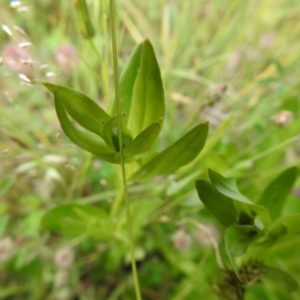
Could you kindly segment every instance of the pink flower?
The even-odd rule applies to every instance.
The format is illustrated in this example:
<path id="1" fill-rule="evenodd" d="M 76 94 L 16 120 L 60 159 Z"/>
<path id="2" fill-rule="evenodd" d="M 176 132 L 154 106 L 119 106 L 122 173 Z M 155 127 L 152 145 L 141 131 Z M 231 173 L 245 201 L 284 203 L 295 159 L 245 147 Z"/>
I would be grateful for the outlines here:
<path id="1" fill-rule="evenodd" d="M 3 57 L 3 64 L 5 64 L 10 70 L 19 74 L 23 74 L 28 77 L 30 78 L 32 74 L 32 55 L 28 50 L 27 48 L 21 48 L 15 43 L 8 43 L 4 48 L 2 53 Z"/>
<path id="2" fill-rule="evenodd" d="M 64 73 L 71 73 L 72 70 L 78 61 L 77 51 L 75 47 L 69 44 L 64 44 L 66 45 L 61 45 L 57 50 L 55 57 L 56 62 L 60 68 Z"/>

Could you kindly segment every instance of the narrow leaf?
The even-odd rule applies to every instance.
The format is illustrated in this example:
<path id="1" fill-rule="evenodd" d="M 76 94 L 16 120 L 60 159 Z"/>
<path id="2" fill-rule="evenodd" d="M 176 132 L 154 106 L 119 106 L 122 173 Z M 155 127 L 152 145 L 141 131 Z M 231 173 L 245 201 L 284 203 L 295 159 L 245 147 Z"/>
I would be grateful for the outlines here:
<path id="1" fill-rule="evenodd" d="M 102 127 L 104 122 L 108 121 L 110 117 L 98 104 L 91 99 L 85 95 L 70 88 L 63 86 L 56 85 L 49 83 L 44 83 L 44 85 L 50 92 L 55 93 L 56 100 L 63 103 L 65 109 L 70 116 L 83 127 L 99 135 L 101 134 Z"/>
<path id="2" fill-rule="evenodd" d="M 238 213 L 234 205 L 233 200 L 225 196 L 220 193 L 213 187 L 211 183 L 204 179 L 200 179 L 196 181 L 196 188 L 200 199 L 208 210 L 212 213 L 217 220 L 226 227 L 227 227 L 235 223 L 238 219 Z"/>
<path id="3" fill-rule="evenodd" d="M 124 148 L 124 155 L 127 156 L 132 156 L 148 151 L 151 147 L 155 141 L 160 131 L 161 127 L 161 122 L 158 122 L 151 125 L 143 131 L 130 143 Z"/>
<path id="4" fill-rule="evenodd" d="M 145 40 L 142 45 L 142 49 L 140 65 L 133 89 L 132 94 L 131 107 L 129 115 L 128 127 L 134 138 L 142 131 L 158 120 L 163 119 L 165 110 L 163 85 L 159 66 L 152 46 L 149 40 Z"/>
<path id="5" fill-rule="evenodd" d="M 267 208 L 269 212 L 272 219 L 276 219 L 280 214 L 285 203 L 285 201 L 294 184 L 297 177 L 297 167 L 291 167 L 284 171 L 269 184 L 263 192 L 259 199 L 258 204 L 262 205 Z"/>
<path id="6" fill-rule="evenodd" d="M 111 151 L 103 142 L 100 137 L 92 133 L 82 131 L 76 128 L 69 120 L 65 111 L 64 106 L 61 102 L 57 100 L 55 95 L 55 105 L 58 117 L 62 128 L 64 132 L 69 138 L 72 142 L 81 148 L 91 153 L 92 153 L 100 158 L 109 162 L 116 163 L 114 156 L 115 152 Z"/>
<path id="7" fill-rule="evenodd" d="M 120 90 L 120 94 L 122 111 L 125 115 L 124 119 L 124 124 L 128 124 L 128 118 L 132 104 L 132 97 L 135 81 L 139 71 L 141 58 L 142 53 L 143 43 L 141 43 L 135 48 L 128 61 L 122 73 L 121 73 L 119 86 Z M 116 113 L 116 103 L 115 101 L 113 112 Z"/>
<path id="8" fill-rule="evenodd" d="M 78 17 L 79 23 L 78 21 L 80 31 L 82 35 L 86 38 L 92 38 L 95 34 L 95 30 L 91 20 L 87 5 L 85 0 L 77 0 L 77 4 L 76 8 L 78 13 Z"/>
<path id="9" fill-rule="evenodd" d="M 144 179 L 153 177 L 159 175 L 166 175 L 170 174 L 174 172 L 181 167 L 189 163 L 196 158 L 204 146 L 207 137 L 208 131 L 208 123 L 198 125 L 191 130 L 179 140 L 149 161 L 143 166 L 133 175 L 132 179 Z"/>

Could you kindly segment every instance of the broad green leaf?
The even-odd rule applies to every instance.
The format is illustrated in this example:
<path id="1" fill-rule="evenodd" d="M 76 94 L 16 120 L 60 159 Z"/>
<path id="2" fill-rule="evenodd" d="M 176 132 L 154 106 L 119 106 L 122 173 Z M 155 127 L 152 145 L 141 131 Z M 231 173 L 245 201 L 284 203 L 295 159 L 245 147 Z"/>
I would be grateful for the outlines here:
<path id="1" fill-rule="evenodd" d="M 94 37 L 95 33 L 95 30 L 91 20 L 86 1 L 84 0 L 77 0 L 76 7 L 78 18 L 78 22 L 80 31 L 83 36 L 88 39 Z"/>
<path id="2" fill-rule="evenodd" d="M 148 151 L 151 147 L 155 141 L 160 131 L 161 127 L 161 122 L 158 122 L 151 125 L 143 131 L 130 143 L 124 148 L 124 155 L 127 156 L 132 156 Z"/>
<path id="3" fill-rule="evenodd" d="M 200 179 L 196 181 L 196 188 L 200 199 L 208 210 L 212 213 L 216 219 L 226 227 L 227 227 L 237 222 L 238 218 L 238 213 L 234 205 L 233 200 L 225 196 L 220 193 L 213 187 L 211 183 L 204 179 Z"/>
<path id="4" fill-rule="evenodd" d="M 16 181 L 16 177 L 14 175 L 10 175 L 6 177 L 0 182 L 0 195 L 4 195 L 8 190 L 14 183 Z"/>
<path id="5" fill-rule="evenodd" d="M 254 218 L 257 216 L 259 216 L 264 225 L 267 226 L 270 222 L 270 217 L 268 212 L 266 208 L 260 205 L 254 204 L 246 197 L 239 192 L 235 179 L 223 177 L 222 175 L 212 170 L 209 170 L 209 176 L 212 183 L 217 190 L 222 194 L 234 200 L 234 204 L 240 214 L 247 214 L 249 217 Z"/>
<path id="6" fill-rule="evenodd" d="M 229 258 L 234 271 L 237 277 L 241 280 L 238 272 L 235 265 L 234 257 L 238 257 L 243 255 L 246 251 L 248 247 L 258 236 L 259 231 L 256 226 L 244 225 L 232 225 L 226 229 L 225 234 L 225 241 L 226 251 Z"/>
<path id="7" fill-rule="evenodd" d="M 291 167 L 283 172 L 269 184 L 263 192 L 259 199 L 258 204 L 263 206 L 267 208 L 269 212 L 272 219 L 276 219 L 280 214 L 285 203 L 285 201 L 294 184 L 297 177 L 297 167 Z"/>
<path id="8" fill-rule="evenodd" d="M 210 169 L 208 169 L 209 177 L 212 183 L 217 190 L 222 194 L 230 198 L 238 200 L 244 202 L 248 203 L 252 203 L 248 198 L 241 194 L 237 187 L 236 180 L 233 178 L 228 178 L 224 177 L 220 174 Z"/>
<path id="9" fill-rule="evenodd" d="M 142 53 L 143 43 L 141 43 L 135 48 L 128 61 L 120 77 L 120 83 L 119 83 L 121 103 L 122 111 L 125 115 L 123 119 L 125 124 L 127 124 L 130 111 L 132 104 L 132 97 L 135 81 L 139 71 Z M 114 104 L 114 109 L 113 111 L 115 115 L 117 111 L 116 106 L 116 101 Z"/>
<path id="10" fill-rule="evenodd" d="M 109 162 L 116 163 L 115 157 L 115 153 L 111 150 L 102 142 L 101 138 L 94 134 L 88 132 L 84 132 L 78 129 L 72 124 L 68 118 L 64 108 L 64 105 L 59 101 L 55 98 L 55 105 L 58 117 L 62 128 L 64 132 L 70 139 L 73 143 L 85 150 L 99 157 L 100 158 Z"/>
<path id="11" fill-rule="evenodd" d="M 71 204 L 66 204 L 58 206 L 46 213 L 42 219 L 41 224 L 41 228 L 45 230 L 62 234 L 68 237 L 77 237 L 81 235 L 88 235 L 96 238 L 105 239 L 109 238 L 113 234 L 114 228 L 106 212 L 100 208 L 87 205 Z"/>
<path id="12" fill-rule="evenodd" d="M 278 237 L 282 235 L 288 234 L 293 235 L 298 235 L 300 232 L 300 213 L 296 213 L 298 214 L 285 215 L 278 218 L 270 225 L 267 231 L 268 234 L 273 237 Z"/>
<path id="13" fill-rule="evenodd" d="M 163 119 L 165 110 L 163 85 L 159 67 L 153 48 L 149 40 L 145 40 L 142 45 L 140 65 L 133 89 L 132 94 L 132 99 L 130 104 L 131 108 L 129 114 L 128 127 L 134 138 L 141 132 L 159 119 Z M 130 90 L 129 86 L 128 90 Z"/>
<path id="14" fill-rule="evenodd" d="M 204 146 L 207 137 L 208 131 L 208 125 L 206 122 L 195 127 L 180 139 L 171 146 L 163 151 L 145 164 L 133 175 L 132 179 L 144 179 L 153 177 L 159 175 L 166 175 L 170 174 L 174 172 L 181 167 L 189 163 L 196 158 Z"/>
<path id="15" fill-rule="evenodd" d="M 290 293 L 295 291 L 299 289 L 299 285 L 298 283 L 292 276 L 285 272 L 276 268 L 270 267 L 265 267 L 265 269 L 266 273 L 262 279 L 262 281 L 267 280 L 271 282 L 273 287 L 277 289 L 281 289 L 286 291 L 284 292 Z"/>
<path id="16" fill-rule="evenodd" d="M 109 120 L 109 115 L 95 102 L 91 99 L 85 95 L 70 88 L 49 83 L 44 83 L 44 85 L 48 90 L 54 94 L 57 101 L 63 103 L 65 109 L 68 114 L 80 125 L 88 130 L 100 135 L 102 129 L 103 123 Z"/>

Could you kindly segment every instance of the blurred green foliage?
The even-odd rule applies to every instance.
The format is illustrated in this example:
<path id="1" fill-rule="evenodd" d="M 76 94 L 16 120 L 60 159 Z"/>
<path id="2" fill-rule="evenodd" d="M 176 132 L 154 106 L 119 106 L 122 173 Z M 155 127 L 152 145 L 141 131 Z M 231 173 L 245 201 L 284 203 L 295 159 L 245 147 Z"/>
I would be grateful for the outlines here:
<path id="1" fill-rule="evenodd" d="M 287 178 L 295 177 L 295 183 L 283 192 L 284 206 L 276 207 L 272 205 L 279 193 L 273 184 L 283 171 L 299 166 L 300 143 L 299 48 L 299 2 L 291 0 L 237 1 L 157 1 L 123 0 L 117 2 L 118 17 L 117 32 L 119 51 L 119 68 L 124 71 L 132 49 L 147 37 L 152 42 L 161 71 L 165 97 L 165 112 L 164 125 L 147 161 L 182 137 L 199 123 L 210 121 L 210 133 L 202 152 L 192 161 L 169 176 L 160 176 L 129 185 L 134 237 L 136 241 L 136 255 L 143 299 L 217 299 L 216 286 L 224 284 L 217 254 L 218 247 L 223 264 L 230 266 L 223 241 L 224 229 L 199 200 L 194 185 L 197 178 L 212 179 L 206 169 L 211 168 L 226 178 L 235 178 L 241 195 L 249 199 L 255 207 L 267 206 L 272 222 L 266 233 L 274 237 L 273 244 L 266 248 L 249 247 L 242 260 L 235 259 L 239 270 L 251 259 L 259 257 L 265 265 L 289 274 L 297 280 L 299 273 L 298 250 L 300 245 L 298 225 L 300 183 L 298 170 Z M 87 12 L 81 16 L 74 2 L 41 0 L 24 2 L 14 8 L 7 0 L 0 3 L 1 26 L 0 35 L 0 102 L 1 106 L 0 115 L 0 271 L 0 299 L 87 299 L 130 300 L 135 298 L 131 276 L 125 214 L 121 201 L 121 179 L 118 165 L 112 165 L 72 145 L 60 128 L 51 94 L 37 82 L 49 82 L 70 87 L 96 101 L 106 111 L 112 114 L 114 107 L 113 73 L 108 1 L 87 1 Z M 274 271 L 273 279 L 246 288 L 245 299 L 286 300 L 286 292 L 293 284 Z M 88 25 L 96 31 L 87 38 L 82 33 L 82 17 L 89 15 Z M 288 299 L 298 299 L 300 291 L 294 291 Z M 131 175 L 138 167 L 133 164 L 127 171 Z M 274 285 L 274 278 L 281 278 L 281 284 Z M 31 46 L 24 47 L 23 42 L 31 42 Z"/>

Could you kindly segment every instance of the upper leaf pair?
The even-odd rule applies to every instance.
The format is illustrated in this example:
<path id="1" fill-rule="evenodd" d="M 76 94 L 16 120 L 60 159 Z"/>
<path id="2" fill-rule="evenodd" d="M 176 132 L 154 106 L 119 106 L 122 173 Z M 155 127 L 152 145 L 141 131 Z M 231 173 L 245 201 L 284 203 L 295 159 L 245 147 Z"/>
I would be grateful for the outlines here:
<path id="1" fill-rule="evenodd" d="M 150 42 L 147 40 L 138 46 L 132 55 L 120 79 L 120 86 L 122 103 L 124 114 L 124 124 L 122 130 L 124 153 L 128 161 L 135 155 L 148 151 L 154 142 L 159 133 L 164 115 L 164 95 L 162 81 L 160 72 L 153 48 Z M 43 83 L 53 94 L 55 99 L 55 105 L 58 117 L 63 130 L 73 143 L 107 161 L 114 163 L 120 163 L 119 148 L 117 121 L 116 116 L 111 116 L 107 113 L 95 102 L 85 95 L 70 88 L 49 83 Z M 69 118 L 70 117 L 88 131 L 83 131 L 74 126 Z"/>
<path id="2" fill-rule="evenodd" d="M 156 140 L 162 126 L 165 108 L 163 86 L 159 66 L 151 43 L 147 40 L 137 46 L 124 69 L 120 79 L 120 87 L 121 107 L 123 115 L 122 122 L 122 137 L 125 162 L 133 160 L 135 156 L 147 152 Z M 56 110 L 62 129 L 72 142 L 83 149 L 92 153 L 102 159 L 112 163 L 120 163 L 120 152 L 117 123 L 116 102 L 113 108 L 113 116 L 109 115 L 95 102 L 85 95 L 70 88 L 49 83 L 43 83 L 54 95 Z M 133 174 L 132 179 L 143 179 L 159 175 L 168 175 L 190 162 L 197 156 L 204 146 L 208 132 L 208 124 L 204 123 L 196 126 L 174 144 L 147 162 L 140 160 L 140 169 Z M 84 131 L 76 127 L 70 119 L 70 117 L 78 124 L 86 130 Z"/>

